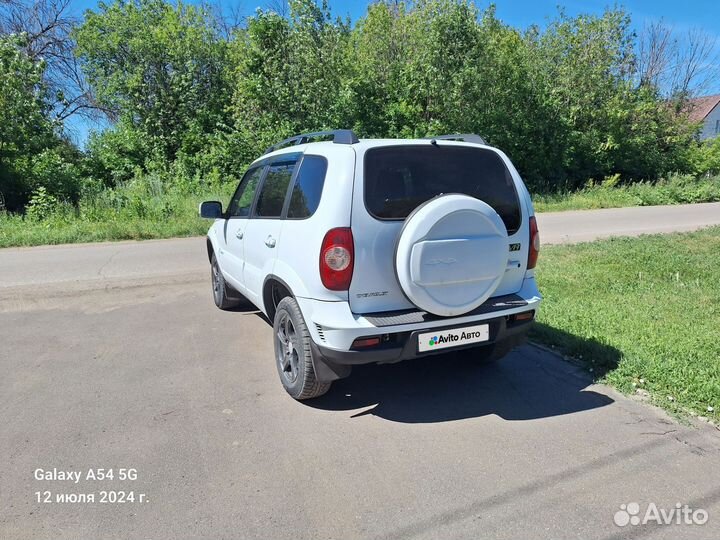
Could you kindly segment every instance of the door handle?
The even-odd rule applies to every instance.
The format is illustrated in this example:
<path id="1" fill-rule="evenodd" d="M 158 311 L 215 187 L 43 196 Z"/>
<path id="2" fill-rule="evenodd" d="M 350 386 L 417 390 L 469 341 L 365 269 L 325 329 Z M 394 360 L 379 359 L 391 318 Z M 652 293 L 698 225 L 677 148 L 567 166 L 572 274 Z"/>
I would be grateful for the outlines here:
<path id="1" fill-rule="evenodd" d="M 244 235 L 243 231 L 242 230 L 238 230 L 236 234 L 236 238 L 242 240 Z"/>
<path id="2" fill-rule="evenodd" d="M 266 247 L 267 245 L 270 249 L 271 248 L 275 247 L 276 243 L 275 239 L 270 235 L 265 241 Z"/>

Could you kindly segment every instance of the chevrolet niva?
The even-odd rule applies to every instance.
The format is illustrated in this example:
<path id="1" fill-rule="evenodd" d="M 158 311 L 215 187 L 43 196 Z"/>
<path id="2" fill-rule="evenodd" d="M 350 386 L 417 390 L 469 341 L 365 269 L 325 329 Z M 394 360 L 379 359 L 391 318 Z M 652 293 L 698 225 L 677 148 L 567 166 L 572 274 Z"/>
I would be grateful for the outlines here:
<path id="1" fill-rule="evenodd" d="M 479 361 L 498 360 L 524 340 L 542 300 L 533 274 L 539 250 L 539 235 L 529 192 L 508 157 L 476 135 L 446 135 L 425 139 L 358 139 L 350 129 L 297 135 L 272 146 L 248 168 L 224 212 L 219 201 L 201 203 L 200 216 L 215 219 L 206 237 L 214 300 L 219 309 L 230 309 L 247 300 L 272 321 L 276 365 L 282 385 L 293 398 L 300 400 L 320 396 L 329 390 L 332 381 L 349 376 L 353 364 L 388 363 L 465 348 Z"/>

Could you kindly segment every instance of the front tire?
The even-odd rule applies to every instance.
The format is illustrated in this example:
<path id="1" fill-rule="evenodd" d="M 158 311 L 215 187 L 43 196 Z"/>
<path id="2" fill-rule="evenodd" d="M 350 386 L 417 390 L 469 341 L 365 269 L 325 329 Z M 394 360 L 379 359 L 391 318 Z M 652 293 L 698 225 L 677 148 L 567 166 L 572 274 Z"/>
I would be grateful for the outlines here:
<path id="1" fill-rule="evenodd" d="M 213 298 L 216 306 L 222 310 L 228 310 L 238 306 L 241 302 L 239 299 L 231 297 L 229 294 L 229 285 L 227 284 L 221 271 L 215 254 L 213 253 L 211 257 L 211 279 L 213 294 Z"/>
<path id="2" fill-rule="evenodd" d="M 276 365 L 281 382 L 286 391 L 296 400 L 302 400 L 314 398 L 324 394 L 329 390 L 331 383 L 318 381 L 313 367 L 310 335 L 299 307 L 295 299 L 291 297 L 285 297 L 279 303 L 275 312 L 273 328 L 274 334 L 274 346 Z"/>

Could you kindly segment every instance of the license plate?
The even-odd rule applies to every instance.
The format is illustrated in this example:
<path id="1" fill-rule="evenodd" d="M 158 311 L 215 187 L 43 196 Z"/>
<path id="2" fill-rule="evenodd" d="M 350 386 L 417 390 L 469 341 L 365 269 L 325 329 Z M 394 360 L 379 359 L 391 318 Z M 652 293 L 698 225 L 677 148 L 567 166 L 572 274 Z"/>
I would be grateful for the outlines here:
<path id="1" fill-rule="evenodd" d="M 418 348 L 419 352 L 426 352 L 441 349 L 450 348 L 473 343 L 489 341 L 489 324 L 478 325 L 446 330 L 439 330 L 418 335 Z"/>

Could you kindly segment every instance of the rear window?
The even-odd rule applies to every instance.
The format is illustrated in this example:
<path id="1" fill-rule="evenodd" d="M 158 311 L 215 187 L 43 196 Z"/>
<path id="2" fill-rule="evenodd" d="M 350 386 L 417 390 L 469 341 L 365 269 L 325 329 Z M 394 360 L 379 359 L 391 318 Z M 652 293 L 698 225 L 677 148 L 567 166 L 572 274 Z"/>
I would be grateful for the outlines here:
<path id="1" fill-rule="evenodd" d="M 404 219 L 418 206 L 430 199 L 441 194 L 458 193 L 469 195 L 485 202 L 497 212 L 503 221 L 509 234 L 515 233 L 520 227 L 521 213 L 518 197 L 511 174 L 498 154 L 490 150 L 469 147 L 434 145 L 416 146 L 389 146 L 370 149 L 366 152 L 364 166 L 365 171 L 364 194 L 366 207 L 370 214 L 379 219 L 399 220 Z"/>

